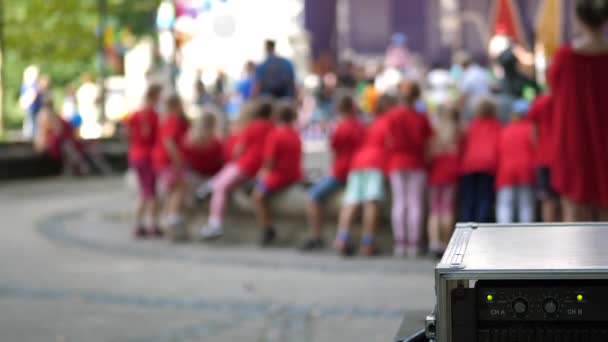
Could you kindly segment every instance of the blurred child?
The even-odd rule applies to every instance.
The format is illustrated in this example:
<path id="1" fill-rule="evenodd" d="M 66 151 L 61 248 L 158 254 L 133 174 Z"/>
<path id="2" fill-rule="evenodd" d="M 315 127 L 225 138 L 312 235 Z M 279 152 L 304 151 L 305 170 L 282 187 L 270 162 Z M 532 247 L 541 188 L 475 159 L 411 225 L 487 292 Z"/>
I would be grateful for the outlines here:
<path id="1" fill-rule="evenodd" d="M 56 111 L 52 100 L 47 98 L 42 101 L 40 111 L 36 118 L 36 127 L 39 128 L 35 131 L 34 142 L 34 147 L 36 151 L 48 153 L 55 161 L 60 162 L 64 173 L 68 174 L 85 175 L 91 172 L 90 165 L 88 164 L 83 145 L 76 138 L 74 134 L 73 129 Z"/>
<path id="2" fill-rule="evenodd" d="M 276 233 L 268 203 L 270 196 L 300 181 L 302 177 L 301 164 L 302 149 L 299 134 L 293 125 L 297 115 L 294 108 L 288 104 L 281 104 L 276 107 L 276 116 L 278 124 L 270 133 L 265 145 L 263 158 L 264 162 L 258 176 L 256 187 L 252 195 L 256 209 L 259 225 L 262 231 L 259 242 L 261 246 L 266 246 L 274 242 L 276 238 Z"/>
<path id="3" fill-rule="evenodd" d="M 338 108 L 339 118 L 334 131 L 331 137 L 330 145 L 334 155 L 334 159 L 331 174 L 325 176 L 309 189 L 307 201 L 307 212 L 309 227 L 309 238 L 301 245 L 301 250 L 306 251 L 310 251 L 323 248 L 322 231 L 323 222 L 322 211 L 322 206 L 325 200 L 342 188 L 346 182 L 352 158 L 364 139 L 365 133 L 365 128 L 356 117 L 354 99 L 349 96 L 345 96 L 339 101 Z"/>
<path id="4" fill-rule="evenodd" d="M 273 128 L 273 124 L 271 118 L 273 107 L 271 103 L 267 101 L 260 101 L 256 105 L 253 118 L 239 135 L 238 141 L 233 152 L 233 161 L 225 165 L 211 183 L 212 193 L 210 207 L 210 214 L 207 225 L 202 228 L 200 232 L 202 239 L 208 239 L 218 238 L 223 235 L 223 218 L 227 197 L 234 188 L 246 180 L 254 178 L 262 166 L 264 148 L 267 137 Z"/>
<path id="5" fill-rule="evenodd" d="M 506 224 L 515 222 L 514 218 L 516 210 L 518 215 L 518 223 L 530 223 L 535 221 L 535 201 L 533 188 L 534 180 L 534 156 L 533 125 L 522 117 L 528 112 L 529 104 L 527 100 L 518 100 L 513 103 L 514 120 L 503 129 L 500 136 L 498 172 L 496 182 L 497 194 L 496 217 L 498 223 Z"/>
<path id="6" fill-rule="evenodd" d="M 498 165 L 498 148 L 501 129 L 501 125 L 497 118 L 497 109 L 495 103 L 488 99 L 484 99 L 479 102 L 474 117 L 466 133 L 463 145 L 463 157 L 461 165 L 461 176 L 459 182 L 459 199 L 461 203 L 459 213 L 459 222 L 487 222 L 491 220 L 494 197 L 495 193 L 494 188 L 495 178 Z"/>
<path id="7" fill-rule="evenodd" d="M 353 157 L 347 181 L 347 185 L 339 218 L 337 235 L 334 245 L 335 249 L 342 255 L 350 255 L 355 251 L 350 234 L 350 230 L 354 217 L 360 206 L 363 206 L 363 233 L 360 248 L 360 253 L 367 256 L 371 256 L 378 253 L 374 235 L 376 230 L 380 207 L 380 203 L 384 197 L 384 173 L 386 168 L 388 149 L 387 135 L 389 128 L 386 113 L 396 105 L 396 99 L 386 95 L 379 100 L 374 120 L 369 128 L 361 147 Z"/>
<path id="8" fill-rule="evenodd" d="M 214 114 L 210 113 L 205 113 L 202 117 L 193 124 L 185 138 L 183 145 L 185 157 L 189 167 L 196 177 L 201 178 L 210 178 L 220 171 L 224 163 L 224 147 L 221 141 L 216 135 L 216 130 L 217 120 Z"/>
<path id="9" fill-rule="evenodd" d="M 144 237 L 148 234 L 159 237 L 163 235 L 158 224 L 158 204 L 156 194 L 156 177 L 154 171 L 152 160 L 152 151 L 157 138 L 158 128 L 158 115 L 154 108 L 156 107 L 159 101 L 162 88 L 157 85 L 152 85 L 147 90 L 145 96 L 145 103 L 141 108 L 130 115 L 126 122 L 129 144 L 128 158 L 130 167 L 135 173 L 137 178 L 139 189 L 139 198 L 136 206 L 135 215 L 135 229 L 134 233 L 136 237 Z M 150 220 L 146 228 L 144 221 L 146 214 Z"/>
<path id="10" fill-rule="evenodd" d="M 176 95 L 172 95 L 167 100 L 166 106 L 167 112 L 161 122 L 153 153 L 154 166 L 161 186 L 167 197 L 167 225 L 171 234 L 171 238 L 175 241 L 185 240 L 187 237 L 185 223 L 183 215 L 184 210 L 183 206 L 186 193 L 186 163 L 184 153 L 183 142 L 189 128 L 189 123 L 185 116 L 180 98 Z"/>
<path id="11" fill-rule="evenodd" d="M 533 102 L 527 117 L 533 124 L 535 129 L 536 153 L 535 161 L 536 165 L 536 175 L 537 197 L 541 202 L 541 213 L 543 222 L 558 222 L 560 219 L 558 213 L 559 199 L 559 195 L 551 185 L 550 170 L 549 165 L 551 164 L 550 153 L 551 144 L 550 141 L 550 133 L 553 110 L 553 100 L 551 94 L 543 94 L 536 98 Z"/>
<path id="12" fill-rule="evenodd" d="M 451 236 L 455 218 L 454 213 L 460 163 L 459 146 L 461 138 L 459 113 L 454 106 L 447 105 L 439 108 L 438 115 L 434 129 L 435 133 L 431 145 L 431 161 L 429 177 L 429 215 L 428 224 L 429 252 L 439 256 L 443 253 Z"/>
<path id="13" fill-rule="evenodd" d="M 426 162 L 429 142 L 432 135 L 432 131 L 426 115 L 416 110 L 415 106 L 421 95 L 421 91 L 418 85 L 414 83 L 408 86 L 405 95 L 405 106 L 397 108 L 390 112 L 390 143 L 391 147 L 388 168 L 392 192 L 392 208 L 391 213 L 393 233 L 395 242 L 394 251 L 395 256 L 403 257 L 407 251 L 408 256 L 416 256 L 419 251 L 420 238 L 422 231 L 425 192 L 427 180 L 426 169 Z"/>

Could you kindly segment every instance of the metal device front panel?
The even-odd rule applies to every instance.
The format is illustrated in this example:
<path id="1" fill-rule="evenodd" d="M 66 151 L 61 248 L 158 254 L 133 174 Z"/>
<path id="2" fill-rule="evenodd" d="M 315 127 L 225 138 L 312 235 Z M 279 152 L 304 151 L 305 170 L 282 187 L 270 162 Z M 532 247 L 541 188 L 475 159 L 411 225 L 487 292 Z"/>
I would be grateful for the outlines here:
<path id="1" fill-rule="evenodd" d="M 573 279 L 589 280 L 596 279 L 608 279 L 608 248 L 605 248 L 605 241 L 608 241 L 608 224 L 565 224 L 549 225 L 545 224 L 523 225 L 484 225 L 466 224 L 457 227 L 443 259 L 436 268 L 437 320 L 437 342 L 457 342 L 451 340 L 451 291 L 458 287 L 473 287 L 477 280 Z"/>

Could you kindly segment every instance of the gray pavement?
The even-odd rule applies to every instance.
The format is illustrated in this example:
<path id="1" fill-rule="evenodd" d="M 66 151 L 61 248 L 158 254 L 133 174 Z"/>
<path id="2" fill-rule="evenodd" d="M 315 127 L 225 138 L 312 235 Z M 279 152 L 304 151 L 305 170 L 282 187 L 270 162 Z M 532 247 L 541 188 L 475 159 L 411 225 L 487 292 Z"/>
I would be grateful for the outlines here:
<path id="1" fill-rule="evenodd" d="M 422 320 L 434 303 L 432 270 L 435 263 L 429 260 L 398 260 L 388 257 L 373 259 L 342 259 L 329 252 L 313 255 L 302 255 L 289 246 L 264 250 L 254 246 L 256 232 L 250 216 L 230 217 L 227 238 L 214 244 L 193 243 L 174 245 L 166 241 L 134 241 L 130 234 L 129 209 L 132 205 L 132 196 L 125 189 L 121 178 L 77 180 L 58 179 L 0 184 L 0 215 L 3 219 L 0 247 L 0 341 L 88 341 L 254 341 L 258 342 L 391 341 L 404 314 L 408 316 L 414 329 L 422 326 Z M 303 225 L 297 222 L 281 222 L 283 240 L 287 245 L 300 237 Z M 194 227 L 203 219 L 193 221 Z"/>

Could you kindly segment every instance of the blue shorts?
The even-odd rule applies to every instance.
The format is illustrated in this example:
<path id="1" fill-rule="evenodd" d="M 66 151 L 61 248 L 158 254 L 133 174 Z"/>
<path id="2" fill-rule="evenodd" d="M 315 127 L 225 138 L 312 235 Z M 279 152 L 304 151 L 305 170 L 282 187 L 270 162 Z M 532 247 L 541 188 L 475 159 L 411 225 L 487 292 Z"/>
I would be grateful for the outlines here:
<path id="1" fill-rule="evenodd" d="M 255 184 L 255 188 L 258 192 L 262 193 L 265 197 L 269 196 L 273 193 L 272 192 L 262 180 L 258 180 Z"/>
<path id="2" fill-rule="evenodd" d="M 381 170 L 374 169 L 370 169 L 366 170 L 360 170 L 349 172 L 346 190 L 344 198 L 344 204 L 349 205 L 360 204 L 365 202 L 380 201 L 384 199 L 384 176 Z"/>
<path id="3" fill-rule="evenodd" d="M 332 176 L 325 176 L 316 182 L 313 186 L 309 188 L 308 193 L 308 197 L 313 201 L 317 203 L 323 202 L 329 196 L 337 191 L 344 186 L 344 183 Z"/>

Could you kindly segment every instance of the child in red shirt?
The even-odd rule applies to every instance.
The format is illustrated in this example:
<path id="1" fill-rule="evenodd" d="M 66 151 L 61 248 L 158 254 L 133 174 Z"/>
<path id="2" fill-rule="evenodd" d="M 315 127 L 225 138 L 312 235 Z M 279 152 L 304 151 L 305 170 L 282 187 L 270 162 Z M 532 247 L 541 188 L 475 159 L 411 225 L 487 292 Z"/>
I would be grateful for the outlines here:
<path id="1" fill-rule="evenodd" d="M 392 207 L 391 214 L 394 239 L 394 256 L 403 257 L 406 253 L 412 257 L 418 254 L 423 221 L 424 201 L 427 179 L 426 170 L 428 146 L 432 135 L 432 131 L 426 115 L 417 111 L 414 107 L 421 94 L 421 90 L 417 84 L 413 83 L 407 87 L 407 92 L 405 96 L 406 105 L 394 109 L 389 113 L 390 127 L 390 155 L 388 163 L 388 170 L 392 193 Z"/>
<path id="2" fill-rule="evenodd" d="M 535 158 L 536 170 L 536 175 L 537 197 L 541 203 L 541 213 L 543 222 L 559 222 L 558 212 L 559 200 L 559 195 L 551 185 L 551 173 L 549 167 L 551 163 L 550 155 L 551 143 L 550 138 L 553 109 L 553 102 L 552 95 L 548 94 L 542 94 L 536 98 L 532 104 L 529 112 L 526 117 L 534 126 L 534 132 L 536 144 L 536 154 Z"/>
<path id="3" fill-rule="evenodd" d="M 344 96 L 338 104 L 339 118 L 330 140 L 330 144 L 334 157 L 332 169 L 330 174 L 323 177 L 309 189 L 307 201 L 307 213 L 309 225 L 309 238 L 301 245 L 301 250 L 306 251 L 310 251 L 323 248 L 324 244 L 322 237 L 322 205 L 325 200 L 344 186 L 349 171 L 352 158 L 364 139 L 365 133 L 365 127 L 357 118 L 355 112 L 355 103 L 353 98 L 349 96 Z"/>
<path id="4" fill-rule="evenodd" d="M 126 122 L 129 144 L 128 157 L 129 165 L 136 175 L 138 182 L 140 195 L 137 204 L 135 212 L 135 228 L 134 233 L 136 237 L 144 237 L 148 234 L 159 237 L 163 235 L 158 225 L 158 202 L 156 196 L 156 177 L 154 171 L 152 160 L 152 151 L 157 138 L 158 128 L 158 115 L 154 108 L 156 107 L 159 101 L 162 89 L 159 85 L 151 85 L 146 92 L 144 106 L 130 115 Z M 151 221 L 147 231 L 144 222 L 145 214 L 148 214 Z"/>
<path id="5" fill-rule="evenodd" d="M 276 116 L 279 124 L 270 132 L 265 145 L 263 157 L 263 166 L 259 173 L 257 184 L 252 196 L 255 205 L 259 223 L 262 233 L 259 241 L 262 246 L 266 246 L 274 242 L 276 238 L 276 232 L 274 228 L 268 201 L 271 195 L 300 181 L 302 177 L 301 162 L 302 148 L 299 133 L 293 126 L 297 114 L 290 104 L 280 104 L 276 110 Z"/>
<path id="6" fill-rule="evenodd" d="M 262 166 L 264 148 L 266 141 L 273 127 L 271 119 L 273 108 L 272 103 L 265 101 L 260 101 L 255 107 L 253 120 L 251 120 L 240 134 L 237 144 L 234 149 L 233 161 L 225 165 L 219 173 L 212 179 L 211 184 L 212 191 L 210 207 L 210 214 L 207 225 L 201 228 L 200 234 L 203 239 L 212 239 L 217 238 L 223 235 L 223 220 L 224 210 L 227 198 L 230 192 L 237 186 L 248 179 L 254 178 Z"/>
<path id="7" fill-rule="evenodd" d="M 454 223 L 454 218 L 455 203 L 460 165 L 460 148 L 461 134 L 459 124 L 460 120 L 459 113 L 453 106 L 443 106 L 439 108 L 435 129 L 435 134 L 431 143 L 431 160 L 429 176 L 429 214 L 428 225 L 429 251 L 439 256 L 443 253 L 451 236 Z"/>
<path id="8" fill-rule="evenodd" d="M 499 146 L 499 159 L 496 183 L 497 192 L 496 218 L 498 223 L 506 224 L 515 222 L 514 217 L 515 207 L 517 209 L 519 223 L 530 223 L 535 221 L 535 201 L 533 188 L 534 180 L 534 156 L 535 150 L 533 140 L 533 127 L 530 122 L 521 118 L 528 112 L 529 104 L 528 100 L 518 100 L 513 103 L 514 120 L 501 131 Z"/>
<path id="9" fill-rule="evenodd" d="M 170 230 L 172 239 L 176 241 L 183 240 L 187 238 L 183 213 L 183 205 L 186 193 L 186 169 L 183 142 L 189 128 L 189 123 L 185 116 L 180 98 L 176 94 L 167 99 L 167 113 L 161 123 L 153 154 L 154 166 L 162 187 L 166 194 L 168 199 L 167 218 L 167 224 Z"/>
<path id="10" fill-rule="evenodd" d="M 475 117 L 471 122 L 466 134 L 463 146 L 463 157 L 461 165 L 461 173 L 459 189 L 461 203 L 459 217 L 459 222 L 489 222 L 492 215 L 493 202 L 495 193 L 494 189 L 495 177 L 498 165 L 498 149 L 501 127 L 500 123 L 496 117 L 497 109 L 495 104 L 489 99 L 484 99 L 477 105 Z"/>
<path id="11" fill-rule="evenodd" d="M 350 235 L 350 230 L 354 217 L 360 206 L 364 208 L 363 221 L 363 234 L 360 249 L 360 253 L 367 256 L 378 254 L 374 236 L 380 209 L 380 202 L 385 198 L 384 190 L 385 172 L 387 163 L 389 122 L 386 114 L 396 103 L 396 99 L 384 94 L 379 101 L 374 120 L 368 130 L 362 145 L 353 157 L 348 175 L 347 184 L 339 219 L 338 230 L 334 246 L 339 253 L 345 255 L 352 255 L 354 251 Z"/>
<path id="12" fill-rule="evenodd" d="M 220 171 L 224 163 L 224 147 L 221 141 L 216 135 L 216 118 L 214 114 L 210 113 L 205 113 L 200 120 L 196 121 L 186 136 L 183 144 L 185 157 L 190 170 L 193 172 L 195 177 L 202 178 L 210 178 Z"/>

